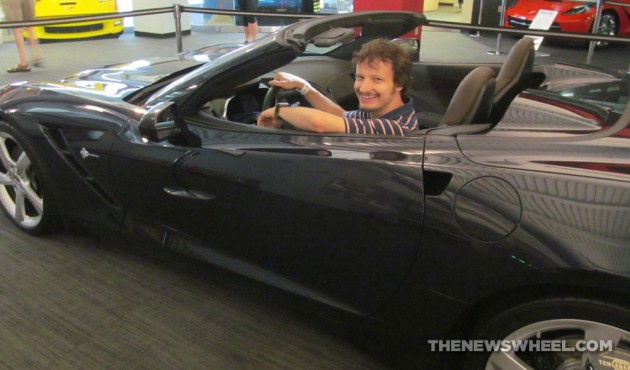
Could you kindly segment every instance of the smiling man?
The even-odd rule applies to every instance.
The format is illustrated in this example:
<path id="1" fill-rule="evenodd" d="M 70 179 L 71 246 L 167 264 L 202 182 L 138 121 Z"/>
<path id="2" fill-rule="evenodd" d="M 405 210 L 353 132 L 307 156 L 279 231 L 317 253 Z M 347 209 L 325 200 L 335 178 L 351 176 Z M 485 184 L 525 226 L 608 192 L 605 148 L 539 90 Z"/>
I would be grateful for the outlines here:
<path id="1" fill-rule="evenodd" d="M 403 136 L 418 128 L 415 111 L 410 98 L 404 95 L 411 78 L 411 59 L 404 49 L 394 43 L 384 39 L 376 39 L 365 44 L 353 57 L 352 61 L 355 66 L 355 77 L 354 90 L 359 102 L 359 110 L 346 111 L 315 89 L 306 81 L 296 76 L 287 73 L 279 72 L 269 84 L 285 89 L 297 89 L 308 101 L 313 108 L 285 106 L 277 106 L 266 110 L 258 117 L 258 125 L 277 128 L 285 121 L 299 129 L 322 133 L 347 133 Z"/>

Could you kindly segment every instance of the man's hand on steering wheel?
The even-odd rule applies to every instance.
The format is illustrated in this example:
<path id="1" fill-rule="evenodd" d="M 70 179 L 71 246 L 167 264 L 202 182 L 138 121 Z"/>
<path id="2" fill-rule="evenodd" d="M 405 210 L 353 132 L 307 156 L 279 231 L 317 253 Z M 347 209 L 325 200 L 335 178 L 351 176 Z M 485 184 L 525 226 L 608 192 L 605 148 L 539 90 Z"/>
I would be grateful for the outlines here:
<path id="1" fill-rule="evenodd" d="M 276 72 L 275 79 L 270 81 L 269 84 L 272 86 L 276 86 L 284 90 L 295 89 L 299 91 L 301 95 L 306 95 L 311 88 L 312 88 L 309 82 L 299 77 L 286 72 Z"/>

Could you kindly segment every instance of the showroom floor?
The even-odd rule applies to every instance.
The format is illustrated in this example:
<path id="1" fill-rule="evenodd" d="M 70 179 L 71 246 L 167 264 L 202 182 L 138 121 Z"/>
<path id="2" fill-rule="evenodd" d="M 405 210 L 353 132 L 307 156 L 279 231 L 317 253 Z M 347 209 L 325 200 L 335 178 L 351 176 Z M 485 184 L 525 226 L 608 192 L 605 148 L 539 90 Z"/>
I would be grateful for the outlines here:
<path id="1" fill-rule="evenodd" d="M 318 320 L 313 320 L 307 309 L 299 307 L 301 303 L 273 289 L 212 267 L 166 251 L 150 250 L 117 242 L 100 241 L 68 234 L 61 234 L 44 238 L 31 237 L 17 231 L 3 214 L 0 218 L 0 362 L 1 369 L 309 369 L 387 369 L 380 361 L 359 350 Z"/>

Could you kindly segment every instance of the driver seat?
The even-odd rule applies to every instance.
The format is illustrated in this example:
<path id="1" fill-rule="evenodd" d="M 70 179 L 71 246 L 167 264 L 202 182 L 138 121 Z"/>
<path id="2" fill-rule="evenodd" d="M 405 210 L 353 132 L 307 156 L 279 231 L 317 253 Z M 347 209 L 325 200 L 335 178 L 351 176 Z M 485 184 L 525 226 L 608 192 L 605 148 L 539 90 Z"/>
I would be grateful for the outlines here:
<path id="1" fill-rule="evenodd" d="M 488 123 L 492 107 L 495 94 L 495 73 L 493 69 L 484 66 L 475 68 L 460 82 L 442 118 L 438 127 L 466 125 L 471 124 L 484 123 Z"/>

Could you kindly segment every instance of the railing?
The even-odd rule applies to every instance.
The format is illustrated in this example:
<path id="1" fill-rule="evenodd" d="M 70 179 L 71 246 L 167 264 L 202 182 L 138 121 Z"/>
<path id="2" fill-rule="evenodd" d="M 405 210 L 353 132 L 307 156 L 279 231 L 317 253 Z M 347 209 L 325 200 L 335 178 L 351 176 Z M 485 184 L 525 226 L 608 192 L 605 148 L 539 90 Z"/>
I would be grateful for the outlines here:
<path id="1" fill-rule="evenodd" d="M 182 39 L 181 12 L 219 15 L 294 18 L 302 19 L 329 16 L 327 15 L 301 13 L 297 14 L 289 13 L 247 12 L 205 8 L 188 7 L 176 4 L 171 7 L 165 7 L 85 16 L 57 17 L 30 21 L 10 22 L 0 22 L 0 29 L 9 29 L 19 27 L 27 27 L 80 22 L 162 14 L 173 13 L 175 25 L 175 34 L 178 53 L 183 51 Z M 589 34 L 567 33 L 536 30 L 523 30 L 501 27 L 490 27 L 449 22 L 429 21 L 428 25 L 432 27 L 451 29 L 482 31 L 535 36 L 556 37 L 587 41 L 599 41 L 630 44 L 630 38 L 624 37 L 615 37 Z"/>
<path id="2" fill-rule="evenodd" d="M 113 19 L 131 17 L 173 13 L 175 25 L 177 45 L 177 52 L 183 52 L 182 39 L 181 13 L 185 12 L 222 15 L 237 16 L 275 17 L 282 18 L 296 18 L 303 19 L 327 16 L 316 14 L 292 14 L 280 13 L 258 12 L 245 12 L 206 8 L 186 7 L 179 4 L 176 4 L 171 7 L 164 7 L 113 13 L 106 13 L 95 15 L 60 17 L 49 18 L 30 21 L 6 22 L 0 22 L 0 29 L 8 29 L 22 27 L 29 27 L 50 25 L 71 23 Z"/>
<path id="3" fill-rule="evenodd" d="M 469 25 L 451 22 L 433 21 L 429 21 L 429 26 L 451 29 L 497 32 L 497 33 L 525 35 L 532 36 L 537 36 L 567 38 L 576 40 L 591 41 L 601 41 L 630 44 L 630 38 L 615 36 L 616 37 L 579 33 L 570 33 L 547 31 L 530 29 L 526 30 L 501 27 L 491 27 L 475 25 Z"/>

